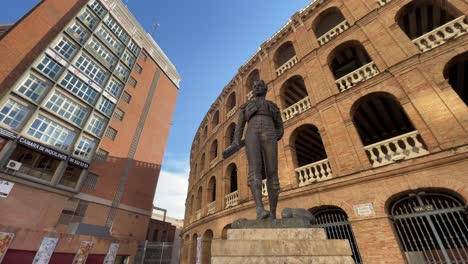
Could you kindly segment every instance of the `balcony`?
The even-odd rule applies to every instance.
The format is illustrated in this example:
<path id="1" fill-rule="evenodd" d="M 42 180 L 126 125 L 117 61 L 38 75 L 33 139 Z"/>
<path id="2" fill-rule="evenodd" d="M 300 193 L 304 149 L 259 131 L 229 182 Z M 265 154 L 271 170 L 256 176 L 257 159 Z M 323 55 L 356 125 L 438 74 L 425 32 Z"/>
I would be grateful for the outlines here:
<path id="1" fill-rule="evenodd" d="M 195 212 L 195 221 L 201 219 L 201 209 L 197 210 Z"/>
<path id="2" fill-rule="evenodd" d="M 299 186 L 301 187 L 312 183 L 317 182 L 328 180 L 332 178 L 331 170 L 328 159 L 324 159 L 301 167 L 295 169 L 299 182 Z"/>
<path id="3" fill-rule="evenodd" d="M 253 96 L 253 91 L 249 91 L 249 93 L 247 95 L 247 100 L 250 100 L 254 95 Z"/>
<path id="4" fill-rule="evenodd" d="M 235 191 L 225 196 L 226 204 L 226 208 L 232 207 L 238 204 L 238 191 Z"/>
<path id="5" fill-rule="evenodd" d="M 208 208 L 207 215 L 214 214 L 216 210 L 216 201 L 214 201 L 208 204 Z"/>
<path id="6" fill-rule="evenodd" d="M 412 40 L 422 52 L 426 52 L 447 42 L 452 39 L 460 37 L 468 32 L 468 25 L 465 21 L 465 16 L 461 16 L 429 32 L 413 40 Z"/>
<path id="7" fill-rule="evenodd" d="M 422 156 L 429 154 L 429 153 L 424 146 L 418 136 L 419 135 L 418 131 L 413 131 L 408 133 L 369 145 L 364 147 L 369 157 L 374 168 L 394 163 L 398 161 L 403 160 L 414 158 Z"/>
<path id="8" fill-rule="evenodd" d="M 347 21 L 345 20 L 344 20 L 336 26 L 318 38 L 318 41 L 321 46 L 328 42 L 349 28 L 349 25 Z"/>
<path id="9" fill-rule="evenodd" d="M 277 67 L 276 72 L 278 77 L 291 68 L 298 62 L 297 57 L 298 56 L 294 56 L 286 62 L 278 68 Z"/>
<path id="10" fill-rule="evenodd" d="M 283 110 L 283 112 L 285 119 L 284 121 L 286 121 L 301 113 L 306 111 L 306 110 L 311 108 L 311 104 L 308 96 L 287 108 Z"/>
<path id="11" fill-rule="evenodd" d="M 362 82 L 371 78 L 379 73 L 379 71 L 374 62 L 371 62 L 367 64 L 342 77 L 336 80 L 336 83 L 338 87 L 340 92 L 342 92 L 356 85 L 361 82 Z"/>
<path id="12" fill-rule="evenodd" d="M 237 109 L 237 106 L 235 106 L 227 113 L 226 117 L 228 118 L 232 117 L 235 113 Z"/>
<path id="13" fill-rule="evenodd" d="M 265 178 L 263 181 L 262 179 L 262 196 L 268 196 L 267 181 Z"/>

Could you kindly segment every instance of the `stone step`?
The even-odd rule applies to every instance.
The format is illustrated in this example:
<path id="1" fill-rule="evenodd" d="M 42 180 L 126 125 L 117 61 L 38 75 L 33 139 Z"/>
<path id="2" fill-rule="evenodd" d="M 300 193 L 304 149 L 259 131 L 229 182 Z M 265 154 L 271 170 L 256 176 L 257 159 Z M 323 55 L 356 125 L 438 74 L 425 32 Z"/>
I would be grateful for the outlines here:
<path id="1" fill-rule="evenodd" d="M 229 257 L 238 256 L 247 256 L 251 257 L 266 256 L 347 256 L 351 256 L 352 254 L 348 240 L 281 240 L 280 238 L 276 240 L 250 240 L 246 241 L 238 240 L 216 240 L 212 241 L 212 257 L 223 256 Z"/>
<path id="2" fill-rule="evenodd" d="M 351 256 L 346 257 L 342 256 L 338 257 L 334 256 L 307 256 L 303 257 L 291 256 L 286 257 L 213 257 L 210 264 L 274 264 L 312 264 L 355 264 Z"/>
<path id="3" fill-rule="evenodd" d="M 227 235 L 227 240 L 241 240 L 245 241 L 254 240 L 319 240 L 326 240 L 326 234 L 324 228 L 283 228 L 281 229 L 229 229 Z"/>

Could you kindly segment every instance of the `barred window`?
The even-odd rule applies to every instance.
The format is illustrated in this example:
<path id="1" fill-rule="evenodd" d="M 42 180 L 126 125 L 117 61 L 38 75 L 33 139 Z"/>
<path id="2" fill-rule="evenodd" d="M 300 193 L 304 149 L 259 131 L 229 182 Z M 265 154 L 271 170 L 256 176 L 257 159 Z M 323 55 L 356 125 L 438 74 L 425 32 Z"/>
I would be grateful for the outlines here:
<path id="1" fill-rule="evenodd" d="M 113 129 L 115 128 L 109 127 L 108 127 L 106 131 L 105 136 L 113 140 L 115 140 L 115 138 L 117 134 L 117 130 Z"/>
<path id="2" fill-rule="evenodd" d="M 76 135 L 72 130 L 68 129 L 49 119 L 41 115 L 38 115 L 33 122 L 27 133 L 29 135 L 45 143 L 47 143 L 63 150 L 67 150 L 70 145 L 73 141 Z"/>
<path id="3" fill-rule="evenodd" d="M 55 45 L 54 50 L 58 52 L 60 54 L 66 59 L 68 60 L 72 57 L 74 53 L 77 49 L 77 47 L 72 41 L 65 37 L 62 37 L 60 41 Z"/>
<path id="4" fill-rule="evenodd" d="M 109 154 L 110 153 L 102 149 L 98 149 L 96 152 L 95 157 L 96 160 L 100 160 L 105 161 L 107 158 Z"/>
<path id="5" fill-rule="evenodd" d="M 60 217 L 58 221 L 58 224 L 62 224 L 67 225 L 74 222 L 81 222 L 83 218 L 84 217 L 88 207 L 88 202 L 84 201 L 81 201 L 75 198 L 71 198 L 68 202 L 66 207 L 62 210 Z"/>
<path id="6" fill-rule="evenodd" d="M 132 67 L 136 60 L 137 59 L 126 50 L 122 56 L 122 60 L 126 63 L 127 66 Z"/>
<path id="7" fill-rule="evenodd" d="M 95 115 L 93 115 L 90 119 L 88 123 L 87 130 L 92 133 L 100 137 L 106 124 L 106 122 L 104 119 L 99 117 Z"/>
<path id="8" fill-rule="evenodd" d="M 107 11 L 103 5 L 97 0 L 94 0 L 93 2 L 89 4 L 89 5 L 94 12 L 100 17 L 102 18 L 106 13 Z"/>
<path id="9" fill-rule="evenodd" d="M 90 34 L 82 25 L 77 22 L 74 22 L 67 30 L 71 35 L 74 39 L 81 43 L 84 43 L 87 38 Z"/>
<path id="10" fill-rule="evenodd" d="M 0 122 L 4 124 L 9 126 L 14 129 L 18 127 L 19 125 L 23 120 L 29 111 L 28 107 L 17 102 L 11 99 L 8 99 L 5 105 L 1 108 L 0 113 Z"/>
<path id="11" fill-rule="evenodd" d="M 105 42 L 114 49 L 115 52 L 119 54 L 123 51 L 124 47 L 122 43 L 109 32 L 102 26 L 97 30 L 97 33 L 103 40 Z"/>
<path id="12" fill-rule="evenodd" d="M 88 44 L 88 46 L 106 62 L 111 66 L 113 66 L 116 64 L 117 58 L 114 56 L 112 54 L 109 50 L 104 47 L 100 42 L 93 38 L 92 38 Z"/>
<path id="13" fill-rule="evenodd" d="M 130 93 L 129 95 L 125 90 L 124 92 L 121 98 L 123 98 L 121 99 L 127 103 L 130 103 L 131 99 Z"/>
<path id="14" fill-rule="evenodd" d="M 132 77 L 130 77 L 128 82 L 131 86 L 135 88 L 137 84 L 137 81 Z"/>
<path id="15" fill-rule="evenodd" d="M 113 78 L 111 78 L 111 79 L 108 83 L 105 89 L 107 91 L 114 96 L 114 97 L 119 98 L 121 92 L 123 88 L 123 84 L 118 81 L 117 79 Z"/>
<path id="16" fill-rule="evenodd" d="M 114 32 L 117 37 L 125 43 L 126 43 L 129 41 L 130 37 L 124 30 L 117 22 L 113 17 L 109 16 L 108 16 L 105 22 L 108 27 Z"/>
<path id="17" fill-rule="evenodd" d="M 114 113 L 113 116 L 117 119 L 121 121 L 122 121 L 125 115 L 125 112 L 123 111 L 119 108 L 117 108 Z"/>
<path id="18" fill-rule="evenodd" d="M 92 29 L 94 29 L 96 25 L 97 25 L 99 21 L 98 18 L 93 15 L 89 10 L 86 9 L 78 16 L 83 23 L 87 26 Z"/>
<path id="19" fill-rule="evenodd" d="M 36 102 L 48 87 L 49 86 L 47 82 L 41 79 L 35 75 L 31 73 L 29 75 L 24 81 L 17 89 L 17 91 L 27 97 Z"/>
<path id="20" fill-rule="evenodd" d="M 55 79 L 58 75 L 60 72 L 62 68 L 62 66 L 48 56 L 44 56 L 40 63 L 35 67 L 39 70 L 52 79 Z"/>
<path id="21" fill-rule="evenodd" d="M 146 56 L 145 52 L 141 51 L 143 52 L 140 52 L 139 57 L 144 61 L 148 60 L 147 59 L 147 54 Z"/>
<path id="22" fill-rule="evenodd" d="M 115 69 L 114 71 L 115 73 L 121 80 L 126 81 L 129 75 L 130 71 L 130 70 L 126 68 L 123 64 L 119 63 Z"/>
<path id="23" fill-rule="evenodd" d="M 80 126 L 87 115 L 88 111 L 86 108 L 80 105 L 68 98 L 63 94 L 57 91 L 53 91 L 53 93 L 50 97 L 45 104 L 45 108 L 49 109 L 54 113 L 64 118 L 65 119 L 70 121 L 79 126 Z"/>
<path id="24" fill-rule="evenodd" d="M 112 112 L 114 108 L 114 103 L 113 103 L 109 100 L 102 96 L 101 95 L 100 101 L 98 105 L 97 109 L 108 116 L 111 116 Z"/>
<path id="25" fill-rule="evenodd" d="M 140 47 L 133 41 L 130 41 L 128 48 L 136 55 L 138 55 L 140 51 Z"/>
<path id="26" fill-rule="evenodd" d="M 64 78 L 61 82 L 60 84 L 68 90 L 83 100 L 89 103 L 90 104 L 94 104 L 97 98 L 97 92 L 92 88 L 86 84 L 80 79 L 68 71 L 66 75 Z"/>
<path id="27" fill-rule="evenodd" d="M 78 157 L 83 158 L 87 160 L 90 159 L 90 155 L 96 146 L 96 143 L 92 140 L 85 137 L 81 137 L 75 147 L 73 154 Z"/>
<path id="28" fill-rule="evenodd" d="M 93 189 L 91 190 L 95 189 L 99 176 L 93 173 L 91 173 L 89 172 L 84 180 L 83 185 L 82 183 L 82 188 Z"/>
<path id="29" fill-rule="evenodd" d="M 139 64 L 136 64 L 135 66 L 135 70 L 139 73 L 141 73 L 143 69 L 142 68 Z"/>
<path id="30" fill-rule="evenodd" d="M 102 86 L 109 75 L 107 71 L 85 55 L 81 54 L 77 61 L 75 62 L 75 66 L 76 66 L 85 74 L 90 78 L 95 81 L 100 85 Z"/>

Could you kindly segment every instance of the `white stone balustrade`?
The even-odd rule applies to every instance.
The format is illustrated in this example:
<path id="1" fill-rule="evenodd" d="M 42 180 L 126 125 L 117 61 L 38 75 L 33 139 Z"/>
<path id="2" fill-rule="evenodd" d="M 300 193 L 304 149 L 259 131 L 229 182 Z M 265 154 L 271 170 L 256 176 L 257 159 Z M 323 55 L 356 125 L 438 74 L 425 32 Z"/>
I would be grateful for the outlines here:
<path id="1" fill-rule="evenodd" d="M 225 196 L 226 204 L 226 208 L 228 208 L 234 206 L 238 204 L 238 191 L 235 191 Z"/>
<path id="2" fill-rule="evenodd" d="M 331 179 L 332 177 L 332 172 L 329 163 L 328 159 L 325 159 L 318 161 L 295 169 L 299 182 L 299 186 L 304 186 L 310 184 L 314 182 L 318 182 Z"/>
<path id="3" fill-rule="evenodd" d="M 445 43 L 450 40 L 462 36 L 468 32 L 468 24 L 465 20 L 465 16 L 461 16 L 429 32 L 413 40 L 412 40 L 418 47 L 423 53 L 430 50 Z"/>
<path id="4" fill-rule="evenodd" d="M 285 120 L 283 121 L 286 121 L 303 112 L 311 108 L 311 104 L 308 96 L 307 96 L 289 107 L 283 110 L 284 118 Z"/>
<path id="5" fill-rule="evenodd" d="M 344 76 L 335 81 L 340 91 L 341 92 L 342 92 L 354 86 L 359 83 L 369 79 L 378 74 L 379 72 L 378 68 L 377 67 L 374 63 L 375 62 L 371 62 L 367 64 Z"/>
<path id="6" fill-rule="evenodd" d="M 263 181 L 262 179 L 262 195 L 264 196 L 268 196 L 267 181 L 265 178 Z"/>
<path id="7" fill-rule="evenodd" d="M 217 124 L 212 130 L 212 132 L 213 134 L 217 132 L 220 126 L 220 124 Z"/>
<path id="8" fill-rule="evenodd" d="M 216 210 L 216 201 L 214 201 L 208 204 L 208 206 L 207 215 L 214 214 Z"/>
<path id="9" fill-rule="evenodd" d="M 227 113 L 226 117 L 227 115 L 227 118 L 229 118 L 234 115 L 237 109 L 237 106 L 235 106 Z"/>
<path id="10" fill-rule="evenodd" d="M 196 211 L 195 214 L 195 220 L 197 220 L 201 219 L 201 209 L 200 209 Z"/>
<path id="11" fill-rule="evenodd" d="M 276 72 L 278 77 L 289 69 L 293 67 L 298 61 L 297 58 L 296 54 L 295 56 L 294 56 L 278 68 L 277 67 Z"/>
<path id="12" fill-rule="evenodd" d="M 383 6 L 390 2 L 392 0 L 377 0 L 378 4 L 381 6 Z"/>
<path id="13" fill-rule="evenodd" d="M 214 158 L 211 162 L 210 160 L 210 166 L 209 164 L 210 168 L 210 169 L 214 167 L 217 163 L 218 161 L 218 157 Z"/>
<path id="14" fill-rule="evenodd" d="M 250 91 L 247 95 L 247 100 L 250 100 L 253 96 L 253 91 Z"/>
<path id="15" fill-rule="evenodd" d="M 345 20 L 343 20 L 343 21 L 324 34 L 318 38 L 318 41 L 320 45 L 323 45 L 349 28 L 349 25 L 347 21 Z"/>
<path id="16" fill-rule="evenodd" d="M 397 161 L 402 160 L 418 157 L 429 154 L 429 153 L 422 143 L 418 136 L 419 135 L 418 131 L 413 131 L 408 133 L 379 142 L 364 147 L 368 155 L 373 167 L 378 167 L 393 163 Z"/>

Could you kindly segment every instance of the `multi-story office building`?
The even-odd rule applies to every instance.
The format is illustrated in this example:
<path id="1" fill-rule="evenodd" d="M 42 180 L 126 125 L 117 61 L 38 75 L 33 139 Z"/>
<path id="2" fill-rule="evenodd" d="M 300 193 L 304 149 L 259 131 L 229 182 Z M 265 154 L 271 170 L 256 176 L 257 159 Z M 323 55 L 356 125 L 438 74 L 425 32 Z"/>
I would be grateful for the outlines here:
<path id="1" fill-rule="evenodd" d="M 185 225 L 183 231 L 182 263 L 195 263 L 197 258 L 208 264 L 211 239 L 226 239 L 226 231 L 234 220 L 242 218 L 255 219 L 255 209 L 247 181 L 248 173 L 245 149 L 224 160 L 221 154 L 232 142 L 240 106 L 250 99 L 253 80 L 264 79 L 269 87 L 267 99 L 275 102 L 282 111 L 285 130 L 284 136 L 278 143 L 279 176 L 281 188 L 278 211 L 286 207 L 307 208 L 317 217 L 316 226 L 326 229 L 329 238 L 349 239 L 355 263 L 468 263 L 468 221 L 466 215 L 468 192 L 468 23 L 468 2 L 460 0 L 316 0 L 292 16 L 290 21 L 262 45 L 222 91 L 209 110 L 195 135 L 191 151 L 191 170 L 186 204 Z M 201 257 L 196 248 L 202 248 Z"/>
<path id="2" fill-rule="evenodd" d="M 135 256 L 137 242 L 145 240 L 148 224 L 152 214 L 152 204 L 177 95 L 180 78 L 175 68 L 150 35 L 146 33 L 121 0 L 80 0 L 76 1 L 46 0 L 40 2 L 13 26 L 7 25 L 0 40 L 0 180 L 2 184 L 0 203 L 0 231 L 14 237 L 4 258 L 7 264 L 20 260 L 31 262 L 44 237 L 59 238 L 51 263 L 64 263 L 73 258 L 83 240 L 93 240 L 87 263 L 102 262 L 111 242 L 119 244 L 118 256 Z"/>

